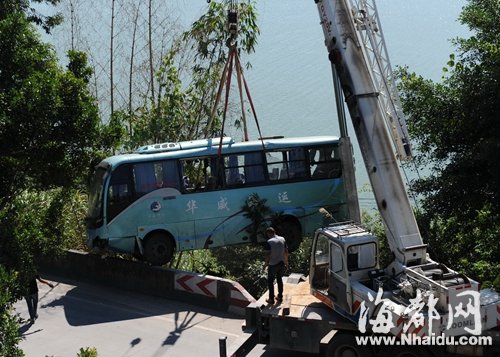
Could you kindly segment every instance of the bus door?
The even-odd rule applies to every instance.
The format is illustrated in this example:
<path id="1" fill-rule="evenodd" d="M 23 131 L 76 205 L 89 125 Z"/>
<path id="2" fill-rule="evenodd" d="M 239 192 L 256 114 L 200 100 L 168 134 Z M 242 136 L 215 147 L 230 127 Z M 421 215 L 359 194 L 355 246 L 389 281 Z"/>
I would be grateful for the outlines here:
<path id="1" fill-rule="evenodd" d="M 133 173 L 135 188 L 136 202 L 131 210 L 134 215 L 127 218 L 134 222 L 137 229 L 137 234 L 142 238 L 152 231 L 157 230 L 164 230 L 173 236 L 177 243 L 180 250 L 190 249 L 194 249 L 194 220 L 187 219 L 186 210 L 187 200 L 181 193 L 182 186 L 178 166 L 177 160 L 161 160 L 163 161 L 144 162 L 133 164 Z"/>
<path id="2" fill-rule="evenodd" d="M 185 241 L 182 248 L 187 249 L 201 249 L 224 245 L 223 222 L 227 215 L 227 202 L 224 202 L 224 191 L 220 190 L 223 186 L 222 175 L 222 171 L 217 169 L 221 160 L 217 157 L 199 157 L 196 158 L 180 160 L 181 174 L 183 178 L 182 199 L 182 204 L 179 205 L 179 209 L 182 213 L 186 224 L 186 230 L 188 224 L 192 226 L 192 231 L 189 233 L 185 230 L 186 236 L 192 237 Z"/>

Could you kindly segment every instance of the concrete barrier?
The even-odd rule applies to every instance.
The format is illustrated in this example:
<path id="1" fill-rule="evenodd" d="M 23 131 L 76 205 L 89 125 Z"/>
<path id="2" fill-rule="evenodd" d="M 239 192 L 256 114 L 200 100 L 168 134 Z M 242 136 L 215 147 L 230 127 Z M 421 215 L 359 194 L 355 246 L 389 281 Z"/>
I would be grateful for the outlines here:
<path id="1" fill-rule="evenodd" d="M 186 302 L 233 313 L 245 317 L 245 307 L 249 304 L 256 301 L 239 283 L 218 277 L 171 269 L 150 266 L 146 264 L 113 257 L 103 257 L 93 254 L 71 250 L 61 256 L 43 259 L 39 268 L 44 272 L 88 282 L 112 286 L 147 294 Z"/>

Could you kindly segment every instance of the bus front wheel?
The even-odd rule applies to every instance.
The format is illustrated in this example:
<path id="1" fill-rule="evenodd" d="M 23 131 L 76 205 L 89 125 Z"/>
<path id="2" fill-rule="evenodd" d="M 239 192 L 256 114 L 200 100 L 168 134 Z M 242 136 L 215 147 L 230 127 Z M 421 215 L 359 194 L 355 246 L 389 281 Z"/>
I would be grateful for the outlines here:
<path id="1" fill-rule="evenodd" d="M 174 245 L 173 240 L 170 236 L 165 233 L 161 232 L 152 232 L 147 238 L 145 242 L 144 251 L 144 259 L 153 265 L 159 266 L 163 265 L 169 262 L 172 258 L 174 251 Z"/>

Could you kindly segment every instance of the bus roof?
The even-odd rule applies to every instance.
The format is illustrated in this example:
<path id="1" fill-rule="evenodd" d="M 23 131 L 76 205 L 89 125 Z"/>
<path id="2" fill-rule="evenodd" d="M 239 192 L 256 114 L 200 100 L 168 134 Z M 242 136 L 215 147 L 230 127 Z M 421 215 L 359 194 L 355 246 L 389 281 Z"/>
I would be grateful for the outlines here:
<path id="1" fill-rule="evenodd" d="M 115 166 L 122 163 L 154 161 L 155 160 L 196 157 L 201 156 L 210 156 L 217 155 L 220 142 L 220 138 L 206 139 L 173 143 L 163 143 L 144 146 L 138 149 L 134 153 L 128 154 L 121 154 L 109 157 L 103 160 L 100 164 Z M 255 140 L 243 142 L 235 142 L 231 137 L 224 137 L 222 144 L 222 153 L 225 155 L 233 153 L 254 151 L 262 149 L 262 141 L 266 150 L 275 150 L 280 148 L 327 144 L 329 143 L 338 142 L 339 138 L 335 136 L 310 136 L 306 137 L 285 138 L 281 137 L 264 138 L 262 140 Z"/>

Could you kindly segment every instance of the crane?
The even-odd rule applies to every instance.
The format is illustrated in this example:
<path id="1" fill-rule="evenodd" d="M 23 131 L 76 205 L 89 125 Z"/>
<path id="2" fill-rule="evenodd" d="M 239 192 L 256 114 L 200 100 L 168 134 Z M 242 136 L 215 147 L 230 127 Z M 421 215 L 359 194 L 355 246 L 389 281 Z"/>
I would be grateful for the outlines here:
<path id="1" fill-rule="evenodd" d="M 355 336 L 381 334 L 401 339 L 410 336 L 427 337 L 438 336 L 489 335 L 495 341 L 490 349 L 473 349 L 448 347 L 432 349 L 433 356 L 448 356 L 452 353 L 479 356 L 499 353 L 500 295 L 489 289 L 480 290 L 478 282 L 430 258 L 412 209 L 399 168 L 398 161 L 412 158 L 412 151 L 404 117 L 376 7 L 375 0 L 314 0 L 317 7 L 332 71 L 337 107 L 346 103 L 384 227 L 388 245 L 393 259 L 387 266 L 381 267 L 379 261 L 379 239 L 361 225 L 356 207 L 350 207 L 352 222 L 334 223 L 316 230 L 312 244 L 308 279 L 298 274 L 291 274 L 285 284 L 285 303 L 281 306 L 265 306 L 266 293 L 255 303 L 248 305 L 246 313 L 247 340 L 232 350 L 232 356 L 244 356 L 256 342 L 266 343 L 273 347 L 303 352 L 323 352 L 327 356 L 365 356 L 390 354 L 396 357 L 409 356 L 430 356 L 430 350 L 401 346 L 379 346 L 377 351 L 359 343 Z M 349 150 L 345 150 L 342 159 L 344 179 L 347 183 L 354 174 Z M 350 145 L 342 108 L 338 108 L 341 136 Z"/>
<path id="2" fill-rule="evenodd" d="M 432 334 L 445 332 L 450 335 L 461 334 L 464 326 L 474 327 L 477 332 L 481 322 L 468 316 L 451 324 L 450 312 L 453 306 L 467 305 L 473 297 L 479 299 L 479 283 L 431 259 L 427 253 L 427 246 L 423 241 L 402 179 L 397 160 L 406 160 L 412 156 L 409 137 L 376 6 L 374 0 L 315 0 L 325 39 L 325 44 L 331 64 L 335 87 L 340 88 L 346 102 L 384 227 L 388 245 L 394 257 L 392 263 L 382 269 L 373 257 L 379 254 L 377 238 L 356 223 L 335 225 L 318 230 L 313 247 L 309 280 L 313 294 L 346 317 L 358 321 L 361 302 L 370 304 L 369 318 L 376 309 L 372 297 L 380 291 L 391 308 L 394 322 L 394 332 L 399 333 L 397 321 L 407 312 L 412 300 L 420 294 L 426 302 L 434 301 L 441 320 L 432 327 L 426 326 L 421 333 Z M 494 305 L 481 309 L 481 319 L 493 313 Z M 489 324 L 486 320 L 481 328 L 487 329 L 497 325 L 495 320 Z M 327 246 L 329 253 L 327 265 L 321 258 Z"/>

